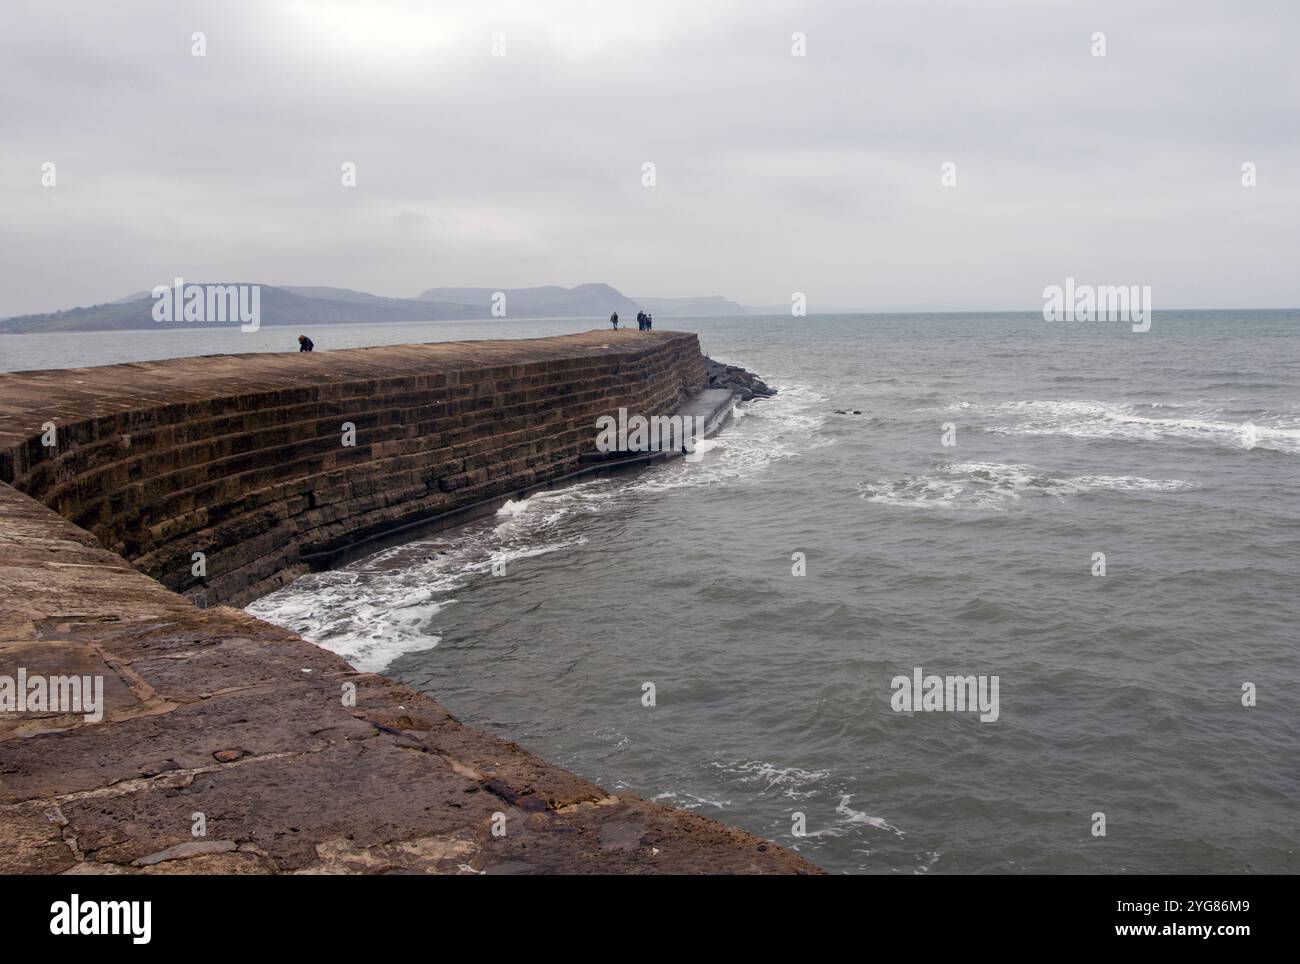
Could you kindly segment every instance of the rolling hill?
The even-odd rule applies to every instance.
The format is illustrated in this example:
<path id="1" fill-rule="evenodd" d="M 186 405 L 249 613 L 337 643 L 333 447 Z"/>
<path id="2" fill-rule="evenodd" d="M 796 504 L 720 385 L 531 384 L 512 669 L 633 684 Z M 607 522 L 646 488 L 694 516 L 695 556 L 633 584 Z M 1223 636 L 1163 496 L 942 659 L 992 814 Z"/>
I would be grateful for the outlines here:
<path id="1" fill-rule="evenodd" d="M 492 319 L 495 294 L 504 292 L 506 318 L 587 318 L 605 320 L 615 311 L 628 323 L 642 307 L 660 317 L 703 316 L 746 313 L 745 307 L 717 296 L 701 298 L 649 298 L 636 302 L 607 284 L 591 283 L 568 288 L 553 285 L 528 288 L 429 288 L 417 298 L 390 298 L 345 288 L 321 286 L 260 286 L 261 325 L 273 326 L 301 326 L 313 324 L 357 324 L 411 321 Z M 220 327 L 230 325 L 230 321 L 182 321 L 156 322 L 153 317 L 154 300 L 149 292 L 138 292 L 115 301 L 49 313 L 0 318 L 0 333 L 125 330 L 155 328 Z"/>

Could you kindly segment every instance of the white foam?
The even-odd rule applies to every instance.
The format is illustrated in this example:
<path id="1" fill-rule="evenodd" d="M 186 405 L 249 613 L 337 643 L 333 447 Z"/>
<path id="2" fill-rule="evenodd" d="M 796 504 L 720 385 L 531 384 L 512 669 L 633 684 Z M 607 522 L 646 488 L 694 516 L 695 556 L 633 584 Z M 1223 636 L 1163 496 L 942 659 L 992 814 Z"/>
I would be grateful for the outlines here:
<path id="1" fill-rule="evenodd" d="M 1088 488 L 1105 488 L 1126 491 L 1178 491 L 1196 488 L 1195 484 L 1185 480 L 1161 480 L 1130 476 L 1083 476 L 1069 480 L 1073 483 Z"/>
<path id="2" fill-rule="evenodd" d="M 284 589 L 255 601 L 246 608 L 249 613 L 290 629 L 347 660 L 360 671 L 380 672 L 401 655 L 435 648 L 442 640 L 436 617 L 457 600 L 455 594 L 475 579 L 490 578 L 494 567 L 567 549 L 586 541 L 582 537 L 556 538 L 547 525 L 545 513 L 517 510 L 501 525 L 474 524 L 454 534 L 451 539 L 411 543 L 384 551 L 344 569 L 305 576 Z"/>
<path id="3" fill-rule="evenodd" d="M 805 385 L 783 385 L 778 395 L 760 400 L 737 403 L 733 423 L 712 439 L 702 440 L 703 458 L 693 462 L 677 459 L 647 470 L 626 486 L 629 493 L 659 493 L 674 489 L 713 485 L 719 483 L 756 483 L 769 465 L 834 441 L 819 435 L 828 417 L 823 406 L 828 397 Z"/>
<path id="4" fill-rule="evenodd" d="M 826 417 L 817 410 L 824 397 L 797 385 L 768 400 L 736 406 L 738 413 L 750 408 L 742 425 L 731 425 L 718 436 L 699 442 L 701 459 L 691 462 L 680 459 L 646 469 L 636 476 L 588 481 L 504 503 L 491 519 L 470 524 L 447 537 L 414 542 L 386 550 L 343 570 L 309 575 L 247 607 L 250 613 L 291 629 L 343 657 L 362 671 L 381 671 L 402 654 L 429 649 L 438 645 L 437 616 L 465 586 L 515 562 L 584 545 L 587 539 L 570 528 L 577 519 L 643 500 L 645 492 L 754 479 L 772 461 L 793 456 L 807 446 Z"/>
<path id="5" fill-rule="evenodd" d="M 723 443 L 717 438 L 707 438 L 694 441 L 694 450 L 692 454 L 700 455 L 701 456 L 719 447 Z"/>
<path id="6" fill-rule="evenodd" d="M 894 833 L 900 837 L 904 835 L 903 831 L 887 822 L 882 818 L 870 816 L 864 812 L 854 810 L 848 806 L 851 795 L 844 794 L 836 808 L 835 812 L 845 817 L 850 824 L 860 824 L 870 826 L 877 829 L 887 830 Z"/>
<path id="7" fill-rule="evenodd" d="M 884 479 L 858 483 L 859 497 L 866 501 L 902 507 L 947 509 L 964 508 L 1004 510 L 1027 496 L 1045 496 L 1064 497 L 1098 489 L 1119 491 L 1168 492 L 1194 488 L 1194 484 L 1184 480 L 1162 480 L 1131 476 L 1094 476 L 1058 477 L 1030 465 L 1014 463 L 952 462 L 937 467 L 933 472 L 896 479 Z"/>
<path id="8" fill-rule="evenodd" d="M 864 827 L 887 831 L 901 838 L 905 835 L 903 831 L 882 818 L 869 815 L 862 811 L 855 810 L 847 805 L 853 796 L 841 793 L 841 798 L 834 812 L 841 818 L 828 825 L 805 829 L 805 836 L 812 838 L 836 838 L 857 832 Z"/>
<path id="9" fill-rule="evenodd" d="M 586 544 L 588 540 L 584 537 L 579 537 L 575 539 L 534 546 L 499 550 L 492 553 L 488 567 L 528 558 L 533 558 L 576 546 Z"/>
<path id="10" fill-rule="evenodd" d="M 251 614 L 293 630 L 345 659 L 361 672 L 378 672 L 403 653 L 434 648 L 441 642 L 441 636 L 432 630 L 433 619 L 453 600 L 434 601 L 435 591 L 415 589 L 404 584 L 387 592 L 373 593 L 356 585 L 355 579 L 336 580 L 324 579 L 307 591 L 281 591 L 256 601 L 246 608 Z"/>
<path id="11" fill-rule="evenodd" d="M 797 767 L 783 767 L 760 761 L 736 761 L 723 763 L 713 762 L 713 766 L 731 775 L 742 784 L 758 785 L 760 793 L 775 791 L 791 799 L 807 799 L 822 791 L 824 781 L 829 777 L 829 770 L 808 771 Z"/>
<path id="12" fill-rule="evenodd" d="M 732 804 L 730 800 L 714 800 L 686 792 L 666 791 L 655 796 L 651 799 L 656 802 L 663 801 L 669 802 L 678 809 L 689 810 L 694 810 L 704 806 L 708 806 L 723 810 Z"/>
<path id="13" fill-rule="evenodd" d="M 1291 418 L 1267 414 L 1260 416 L 1268 422 L 1263 425 L 1251 420 L 1240 422 L 1230 419 L 1219 409 L 1167 403 L 1140 407 L 1129 404 L 1093 401 L 1036 400 L 1000 403 L 987 409 L 992 417 L 1012 415 L 1018 420 L 989 428 L 993 432 L 1018 435 L 1059 435 L 1089 439 L 1130 439 L 1152 441 L 1174 438 L 1249 449 L 1264 448 L 1291 454 L 1300 454 L 1300 426 Z"/>

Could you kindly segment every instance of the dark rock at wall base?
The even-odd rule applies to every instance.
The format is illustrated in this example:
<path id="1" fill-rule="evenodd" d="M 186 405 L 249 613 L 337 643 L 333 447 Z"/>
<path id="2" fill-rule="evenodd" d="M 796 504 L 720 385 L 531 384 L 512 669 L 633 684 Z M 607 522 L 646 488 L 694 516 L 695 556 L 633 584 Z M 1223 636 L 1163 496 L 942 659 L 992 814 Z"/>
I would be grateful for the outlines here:
<path id="1" fill-rule="evenodd" d="M 709 388 L 727 389 L 745 402 L 756 398 L 769 397 L 777 394 L 777 390 L 770 387 L 753 373 L 738 366 L 724 364 L 704 356 Z"/>

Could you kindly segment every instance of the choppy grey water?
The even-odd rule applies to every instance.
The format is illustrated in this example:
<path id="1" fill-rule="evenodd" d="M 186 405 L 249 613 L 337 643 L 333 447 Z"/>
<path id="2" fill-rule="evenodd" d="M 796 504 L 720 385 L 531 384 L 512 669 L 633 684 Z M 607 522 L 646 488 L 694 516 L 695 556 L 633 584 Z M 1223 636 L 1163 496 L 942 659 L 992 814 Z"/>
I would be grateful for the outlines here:
<path id="1" fill-rule="evenodd" d="M 756 371 L 782 394 L 750 404 L 696 465 L 680 463 L 534 497 L 469 528 L 396 548 L 338 571 L 310 576 L 248 608 L 372 670 L 382 670 L 432 695 L 454 713 L 595 781 L 699 812 L 781 842 L 834 872 L 1297 872 L 1297 853 L 1300 487 L 1300 312 L 1157 312 L 1151 332 L 1135 335 L 1125 323 L 1049 324 L 1032 314 L 703 319 L 660 324 L 699 332 L 705 352 Z M 151 333 L 0 338 L 6 368 L 102 363 L 121 357 L 80 358 L 96 338 L 135 358 L 248 349 L 250 335 Z M 999 719 L 981 723 L 976 713 L 894 712 L 890 680 L 921 666 L 926 673 L 999 676 Z M 311 331 L 319 346 L 554 333 L 585 326 L 550 321 L 332 327 Z M 642 705 L 643 682 L 655 683 L 657 706 Z M 1242 706 L 1243 683 L 1257 687 L 1258 705 Z M 792 575 L 793 553 L 806 554 L 806 576 Z M 1093 837 L 1094 813 L 1105 813 L 1106 837 Z M 806 836 L 792 835 L 794 813 L 805 814 Z M 16 344 L 41 361 L 12 363 Z M 1093 575 L 1096 552 L 1106 555 L 1106 576 Z M 942 445 L 945 423 L 954 426 L 956 446 Z"/>

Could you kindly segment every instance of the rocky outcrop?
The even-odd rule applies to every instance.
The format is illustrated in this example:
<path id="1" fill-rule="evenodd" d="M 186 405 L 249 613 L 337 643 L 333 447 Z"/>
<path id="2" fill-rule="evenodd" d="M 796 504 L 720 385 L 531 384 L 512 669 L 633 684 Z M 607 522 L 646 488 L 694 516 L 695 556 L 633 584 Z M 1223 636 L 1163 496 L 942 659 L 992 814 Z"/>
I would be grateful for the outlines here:
<path id="1" fill-rule="evenodd" d="M 741 367 L 723 364 L 705 356 L 704 359 L 708 381 L 708 387 L 730 390 L 738 398 L 745 401 L 777 394 L 777 390 L 769 387 L 753 373 Z"/>
<path id="2" fill-rule="evenodd" d="M 464 726 L 428 697 L 375 674 L 358 673 L 337 656 L 219 601 L 277 584 L 300 567 L 303 550 L 543 477 L 562 477 L 589 444 L 594 415 L 622 405 L 662 411 L 705 382 L 694 335 L 601 332 L 559 339 L 407 346 L 302 355 L 219 356 L 74 371 L 0 374 L 0 479 L 0 533 L 0 673 L 102 677 L 102 720 L 50 708 L 0 715 L 0 873 L 816 873 L 800 856 L 739 830 L 592 784 L 492 735 Z M 206 586 L 176 572 L 202 546 L 209 562 Z M 200 608 L 144 572 L 186 589 L 209 608 Z M 340 423 L 353 422 L 356 445 L 340 444 Z"/>

